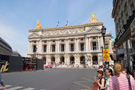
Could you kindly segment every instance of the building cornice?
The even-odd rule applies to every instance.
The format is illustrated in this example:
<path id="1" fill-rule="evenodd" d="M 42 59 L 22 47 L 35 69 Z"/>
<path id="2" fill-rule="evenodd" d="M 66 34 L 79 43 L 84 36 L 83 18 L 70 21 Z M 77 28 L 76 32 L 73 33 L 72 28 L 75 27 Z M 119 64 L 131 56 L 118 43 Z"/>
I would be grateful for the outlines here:
<path id="1" fill-rule="evenodd" d="M 96 22 L 92 23 L 88 23 L 80 25 L 68 26 L 61 27 L 47 28 L 42 28 L 30 29 L 29 32 L 33 31 L 37 31 L 48 30 L 58 30 L 63 29 L 76 28 L 82 28 L 86 26 L 97 25 L 103 25 L 103 22 Z"/>

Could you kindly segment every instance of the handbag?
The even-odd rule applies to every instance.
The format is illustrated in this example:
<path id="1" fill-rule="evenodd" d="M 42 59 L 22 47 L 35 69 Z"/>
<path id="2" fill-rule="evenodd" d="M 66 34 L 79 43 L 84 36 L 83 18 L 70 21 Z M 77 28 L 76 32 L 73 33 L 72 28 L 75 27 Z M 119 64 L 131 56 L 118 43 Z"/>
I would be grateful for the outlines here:
<path id="1" fill-rule="evenodd" d="M 98 86 L 98 85 L 95 81 L 93 84 L 93 90 L 97 90 Z"/>

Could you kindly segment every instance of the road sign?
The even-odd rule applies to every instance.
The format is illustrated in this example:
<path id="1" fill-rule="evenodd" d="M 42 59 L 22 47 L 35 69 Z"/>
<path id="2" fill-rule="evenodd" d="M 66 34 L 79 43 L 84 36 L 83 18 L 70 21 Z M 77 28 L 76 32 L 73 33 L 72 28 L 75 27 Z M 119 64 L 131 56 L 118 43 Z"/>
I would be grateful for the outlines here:
<path id="1" fill-rule="evenodd" d="M 109 49 L 103 49 L 103 61 L 105 62 L 109 62 Z"/>

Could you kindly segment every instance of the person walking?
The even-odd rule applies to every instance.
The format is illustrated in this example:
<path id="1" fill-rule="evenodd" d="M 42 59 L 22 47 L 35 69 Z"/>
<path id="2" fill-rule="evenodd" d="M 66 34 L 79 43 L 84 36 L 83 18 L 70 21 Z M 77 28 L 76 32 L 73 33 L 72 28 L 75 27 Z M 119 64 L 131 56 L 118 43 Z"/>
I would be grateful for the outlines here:
<path id="1" fill-rule="evenodd" d="M 124 68 L 122 72 L 123 74 L 128 75 L 132 75 L 130 76 L 134 77 L 134 74 L 128 69 L 130 68 Z"/>
<path id="2" fill-rule="evenodd" d="M 111 77 L 109 81 L 109 86 L 110 90 L 135 90 L 135 81 L 131 75 L 130 74 L 130 79 L 127 78 L 125 74 L 122 73 L 123 67 L 124 66 L 120 63 L 118 62 L 114 64 L 114 76 Z"/>
<path id="3" fill-rule="evenodd" d="M 98 90 L 104 90 L 106 89 L 101 89 L 101 87 L 105 87 L 104 84 L 105 86 L 105 81 L 103 77 L 103 71 L 99 70 L 98 69 L 97 74 L 98 80 L 95 79 L 95 81 L 98 85 Z"/>
<path id="4" fill-rule="evenodd" d="M 108 69 L 110 68 L 106 69 L 106 76 L 108 77 L 107 80 L 106 82 L 105 80 L 106 84 L 105 87 L 101 87 L 101 89 L 111 90 L 110 89 L 109 81 L 112 76 L 113 76 L 113 72 L 112 69 Z"/>
<path id="5" fill-rule="evenodd" d="M 2 85 L 3 89 L 4 90 L 6 90 L 6 88 L 3 81 L 1 73 L 1 70 L 0 72 L 0 84 Z"/>

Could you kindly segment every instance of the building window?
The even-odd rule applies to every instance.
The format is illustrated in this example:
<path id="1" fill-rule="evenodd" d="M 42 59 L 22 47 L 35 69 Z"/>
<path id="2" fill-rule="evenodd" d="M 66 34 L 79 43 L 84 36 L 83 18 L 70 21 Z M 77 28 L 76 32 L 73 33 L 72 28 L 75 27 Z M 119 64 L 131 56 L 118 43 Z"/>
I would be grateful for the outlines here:
<path id="1" fill-rule="evenodd" d="M 36 48 L 37 49 L 35 44 L 34 46 L 33 44 L 33 52 L 36 52 Z"/>
<path id="2" fill-rule="evenodd" d="M 84 51 L 84 43 L 81 43 L 80 46 L 80 50 L 83 51 Z"/>
<path id="3" fill-rule="evenodd" d="M 74 51 L 74 44 L 70 44 L 70 47 L 71 51 Z"/>
<path id="4" fill-rule="evenodd" d="M 52 45 L 52 52 L 55 52 L 55 45 Z"/>
<path id="5" fill-rule="evenodd" d="M 43 52 L 46 52 L 46 45 L 43 45 Z"/>
<path id="6" fill-rule="evenodd" d="M 61 44 L 61 52 L 64 52 L 64 44 Z"/>
<path id="7" fill-rule="evenodd" d="M 97 50 L 97 46 L 96 42 L 93 42 L 93 50 Z"/>

